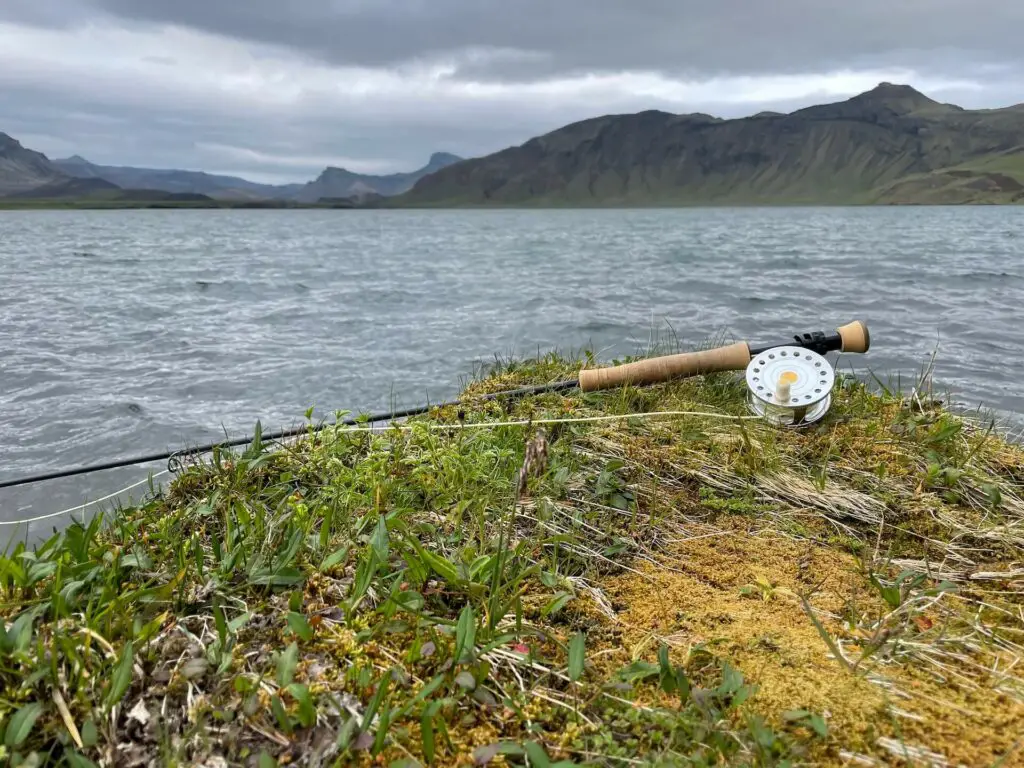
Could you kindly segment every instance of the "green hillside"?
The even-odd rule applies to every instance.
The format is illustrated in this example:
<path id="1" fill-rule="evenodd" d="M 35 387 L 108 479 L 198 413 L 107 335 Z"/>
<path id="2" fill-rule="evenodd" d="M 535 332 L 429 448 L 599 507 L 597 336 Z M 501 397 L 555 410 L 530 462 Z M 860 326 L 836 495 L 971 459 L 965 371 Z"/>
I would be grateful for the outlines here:
<path id="1" fill-rule="evenodd" d="M 384 204 L 400 206 L 519 205 L 841 204 L 1016 202 L 1024 200 L 1024 106 L 974 111 L 935 101 L 907 86 L 886 83 L 846 101 L 810 107 L 788 114 L 766 113 L 729 121 L 702 114 L 678 115 L 657 111 L 599 117 L 575 123 L 491 155 L 454 164 L 420 180 L 410 191 Z"/>

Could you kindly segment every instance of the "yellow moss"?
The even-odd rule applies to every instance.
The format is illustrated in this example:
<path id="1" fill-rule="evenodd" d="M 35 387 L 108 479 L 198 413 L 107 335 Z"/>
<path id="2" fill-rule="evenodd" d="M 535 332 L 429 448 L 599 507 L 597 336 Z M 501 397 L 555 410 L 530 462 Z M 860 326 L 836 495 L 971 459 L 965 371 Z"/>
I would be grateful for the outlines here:
<path id="1" fill-rule="evenodd" d="M 776 588 L 806 589 L 809 583 L 829 579 L 815 606 L 833 610 L 841 605 L 844 593 L 851 585 L 852 558 L 795 544 L 774 536 L 754 537 L 737 530 L 724 535 L 681 544 L 659 565 L 644 564 L 644 578 L 631 574 L 606 580 L 602 585 L 611 598 L 625 607 L 619 616 L 622 635 L 630 647 L 652 646 L 651 637 L 667 639 L 680 661 L 697 644 L 732 661 L 759 689 L 755 697 L 756 709 L 780 720 L 782 712 L 796 708 L 829 713 L 830 728 L 843 733 L 846 743 L 883 707 L 881 693 L 864 680 L 851 676 L 827 657 L 827 648 L 797 601 L 782 595 L 763 600 L 760 593 L 743 597 L 741 587 L 767 577 Z"/>
<path id="2" fill-rule="evenodd" d="M 947 757 L 951 763 L 973 766 L 988 766 L 1011 751 L 1024 735 L 1024 703 L 989 689 L 972 690 L 955 683 L 941 684 L 928 675 L 926 671 L 909 665 L 900 665 L 897 669 L 886 670 L 886 676 L 894 681 L 899 689 L 909 694 L 909 698 L 892 698 L 891 705 L 915 717 L 900 717 L 899 726 L 907 745 L 920 745 Z M 1024 766 L 1024 753 L 1017 753 L 1003 762 L 1003 766 Z"/>
<path id="3" fill-rule="evenodd" d="M 625 654 L 652 659 L 660 642 L 667 642 L 676 661 L 681 663 L 697 645 L 737 666 L 758 689 L 751 706 L 779 725 L 786 710 L 803 709 L 824 714 L 834 741 L 845 749 L 884 757 L 877 744 L 878 737 L 898 737 L 897 723 L 908 743 L 924 746 L 964 765 L 985 765 L 1010 749 L 1024 722 L 1024 705 L 990 690 L 962 690 L 954 685 L 942 686 L 917 666 L 891 664 L 882 673 L 910 698 L 894 698 L 884 687 L 846 669 L 835 660 L 795 595 L 820 584 L 811 601 L 820 620 L 833 634 L 843 635 L 842 623 L 829 619 L 825 613 L 840 613 L 850 600 L 862 610 L 881 607 L 849 554 L 771 534 L 756 534 L 746 530 L 750 520 L 739 518 L 717 519 L 720 535 L 694 529 L 694 539 L 675 544 L 654 562 L 638 566 L 641 575 L 630 573 L 600 580 L 599 585 L 619 609 L 614 627 Z M 922 720 L 893 714 L 893 706 Z M 748 584 L 757 586 L 747 597 L 739 591 Z M 595 618 L 603 616 L 593 605 L 586 610 Z"/>

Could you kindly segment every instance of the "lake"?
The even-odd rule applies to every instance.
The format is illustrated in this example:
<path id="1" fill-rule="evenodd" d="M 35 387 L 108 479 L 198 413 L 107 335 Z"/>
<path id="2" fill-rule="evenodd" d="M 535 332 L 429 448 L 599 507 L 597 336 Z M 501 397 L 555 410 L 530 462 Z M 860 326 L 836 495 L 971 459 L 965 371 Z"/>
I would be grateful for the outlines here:
<path id="1" fill-rule="evenodd" d="M 1 479 L 247 434 L 259 418 L 266 430 L 297 425 L 310 405 L 324 418 L 339 410 L 379 410 L 453 396 L 478 366 L 501 356 L 593 347 L 603 359 L 645 350 L 653 339 L 675 338 L 684 347 L 722 336 L 766 343 L 861 318 L 871 327 L 872 349 L 867 356 L 841 356 L 839 369 L 914 379 L 936 352 L 935 384 L 965 406 L 995 409 L 1012 420 L 1024 410 L 1024 378 L 1017 372 L 1024 348 L 1024 207 L 886 207 L 511 211 L 0 211 Z M 143 479 L 156 464 L 0 491 L 0 520 L 15 520 L 62 509 Z M 39 523 L 36 533 L 66 522 L 66 516 Z"/>

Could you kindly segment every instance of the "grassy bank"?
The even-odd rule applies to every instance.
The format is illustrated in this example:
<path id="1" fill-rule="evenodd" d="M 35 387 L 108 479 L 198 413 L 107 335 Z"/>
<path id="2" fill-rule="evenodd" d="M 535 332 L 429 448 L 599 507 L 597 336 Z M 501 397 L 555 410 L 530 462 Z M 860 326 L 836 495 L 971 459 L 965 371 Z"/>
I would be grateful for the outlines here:
<path id="1" fill-rule="evenodd" d="M 506 765 L 935 764 L 1021 764 L 1020 723 L 1024 721 L 1024 499 L 1024 450 L 920 397 L 871 394 L 857 381 L 841 380 L 827 421 L 800 433 L 777 430 L 746 416 L 740 377 L 718 376 L 645 389 L 543 395 L 506 405 L 494 400 L 443 411 L 377 432 L 328 429 L 286 446 L 256 443 L 243 453 L 220 453 L 183 471 L 165 493 L 105 521 L 72 527 L 32 553 L 19 551 L 0 561 L 0 711 L 3 755 L 15 765 Z M 506 366 L 468 388 L 467 396 L 572 376 L 577 366 L 550 358 Z"/>

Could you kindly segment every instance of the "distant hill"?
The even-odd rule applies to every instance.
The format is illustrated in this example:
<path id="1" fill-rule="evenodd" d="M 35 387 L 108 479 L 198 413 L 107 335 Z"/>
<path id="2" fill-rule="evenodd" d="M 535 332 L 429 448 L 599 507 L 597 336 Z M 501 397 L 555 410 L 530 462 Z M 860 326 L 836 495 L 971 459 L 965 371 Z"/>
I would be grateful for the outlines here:
<path id="1" fill-rule="evenodd" d="M 105 180 L 124 188 L 156 190 L 173 193 L 203 194 L 218 199 L 263 199 L 287 197 L 302 188 L 303 184 L 279 185 L 260 184 L 236 177 L 211 174 L 199 171 L 153 169 L 124 166 L 107 166 L 94 164 L 80 156 L 76 155 L 69 158 L 54 160 L 53 164 L 68 175 L 78 178 L 97 178 Z"/>
<path id="2" fill-rule="evenodd" d="M 106 195 L 124 192 L 120 187 L 102 179 L 84 179 L 63 177 L 55 181 L 52 181 L 42 185 L 8 195 L 9 198 L 28 199 L 55 199 L 89 197 L 96 195 Z"/>
<path id="3" fill-rule="evenodd" d="M 105 180 L 124 188 L 159 190 L 168 192 L 201 194 L 222 200 L 252 200 L 269 199 L 292 200 L 308 203 L 317 202 L 320 198 L 359 197 L 372 194 L 386 196 L 406 191 L 421 177 L 461 159 L 446 153 L 435 153 L 425 167 L 413 172 L 379 176 L 360 174 L 339 168 L 327 167 L 316 180 L 305 184 L 270 185 L 253 182 L 237 177 L 218 175 L 197 171 L 156 169 L 125 166 L 107 166 L 94 164 L 79 155 L 53 161 L 53 165 L 65 174 L 78 178 L 96 178 Z"/>
<path id="4" fill-rule="evenodd" d="M 110 200 L 121 201 L 154 202 L 189 202 L 194 203 L 207 202 L 214 203 L 215 199 L 207 195 L 190 192 L 168 192 L 164 190 L 142 189 L 123 189 L 109 195 Z"/>
<path id="5" fill-rule="evenodd" d="M 66 175 L 43 154 L 25 148 L 16 140 L 4 133 L 0 132 L 0 196 L 14 194 L 66 179 Z"/>
<path id="6" fill-rule="evenodd" d="M 940 203 L 1011 202 L 1024 200 L 1024 106 L 972 111 L 934 101 L 909 86 L 886 83 L 845 101 L 811 107 L 788 114 L 765 112 L 746 118 L 725 120 L 705 115 L 677 115 L 659 111 L 604 116 L 578 122 L 494 154 L 452 165 L 420 179 L 409 192 L 387 200 L 387 206 L 766 204 L 775 203 Z"/>
<path id="7" fill-rule="evenodd" d="M 432 154 L 427 165 L 413 172 L 384 175 L 378 176 L 355 173 L 342 168 L 330 167 L 324 170 L 318 178 L 302 187 L 293 197 L 296 201 L 308 203 L 315 202 L 323 198 L 359 198 L 378 196 L 392 196 L 408 191 L 420 179 L 432 173 L 460 162 L 462 158 L 451 154 L 439 152 Z"/>
<path id="8" fill-rule="evenodd" d="M 8 195 L 4 199 L 11 201 L 44 201 L 105 202 L 109 203 L 146 202 L 200 203 L 205 202 L 215 203 L 214 199 L 208 196 L 196 193 L 175 193 L 162 190 L 142 189 L 123 189 L 108 181 L 97 178 L 63 178 L 56 181 Z"/>

